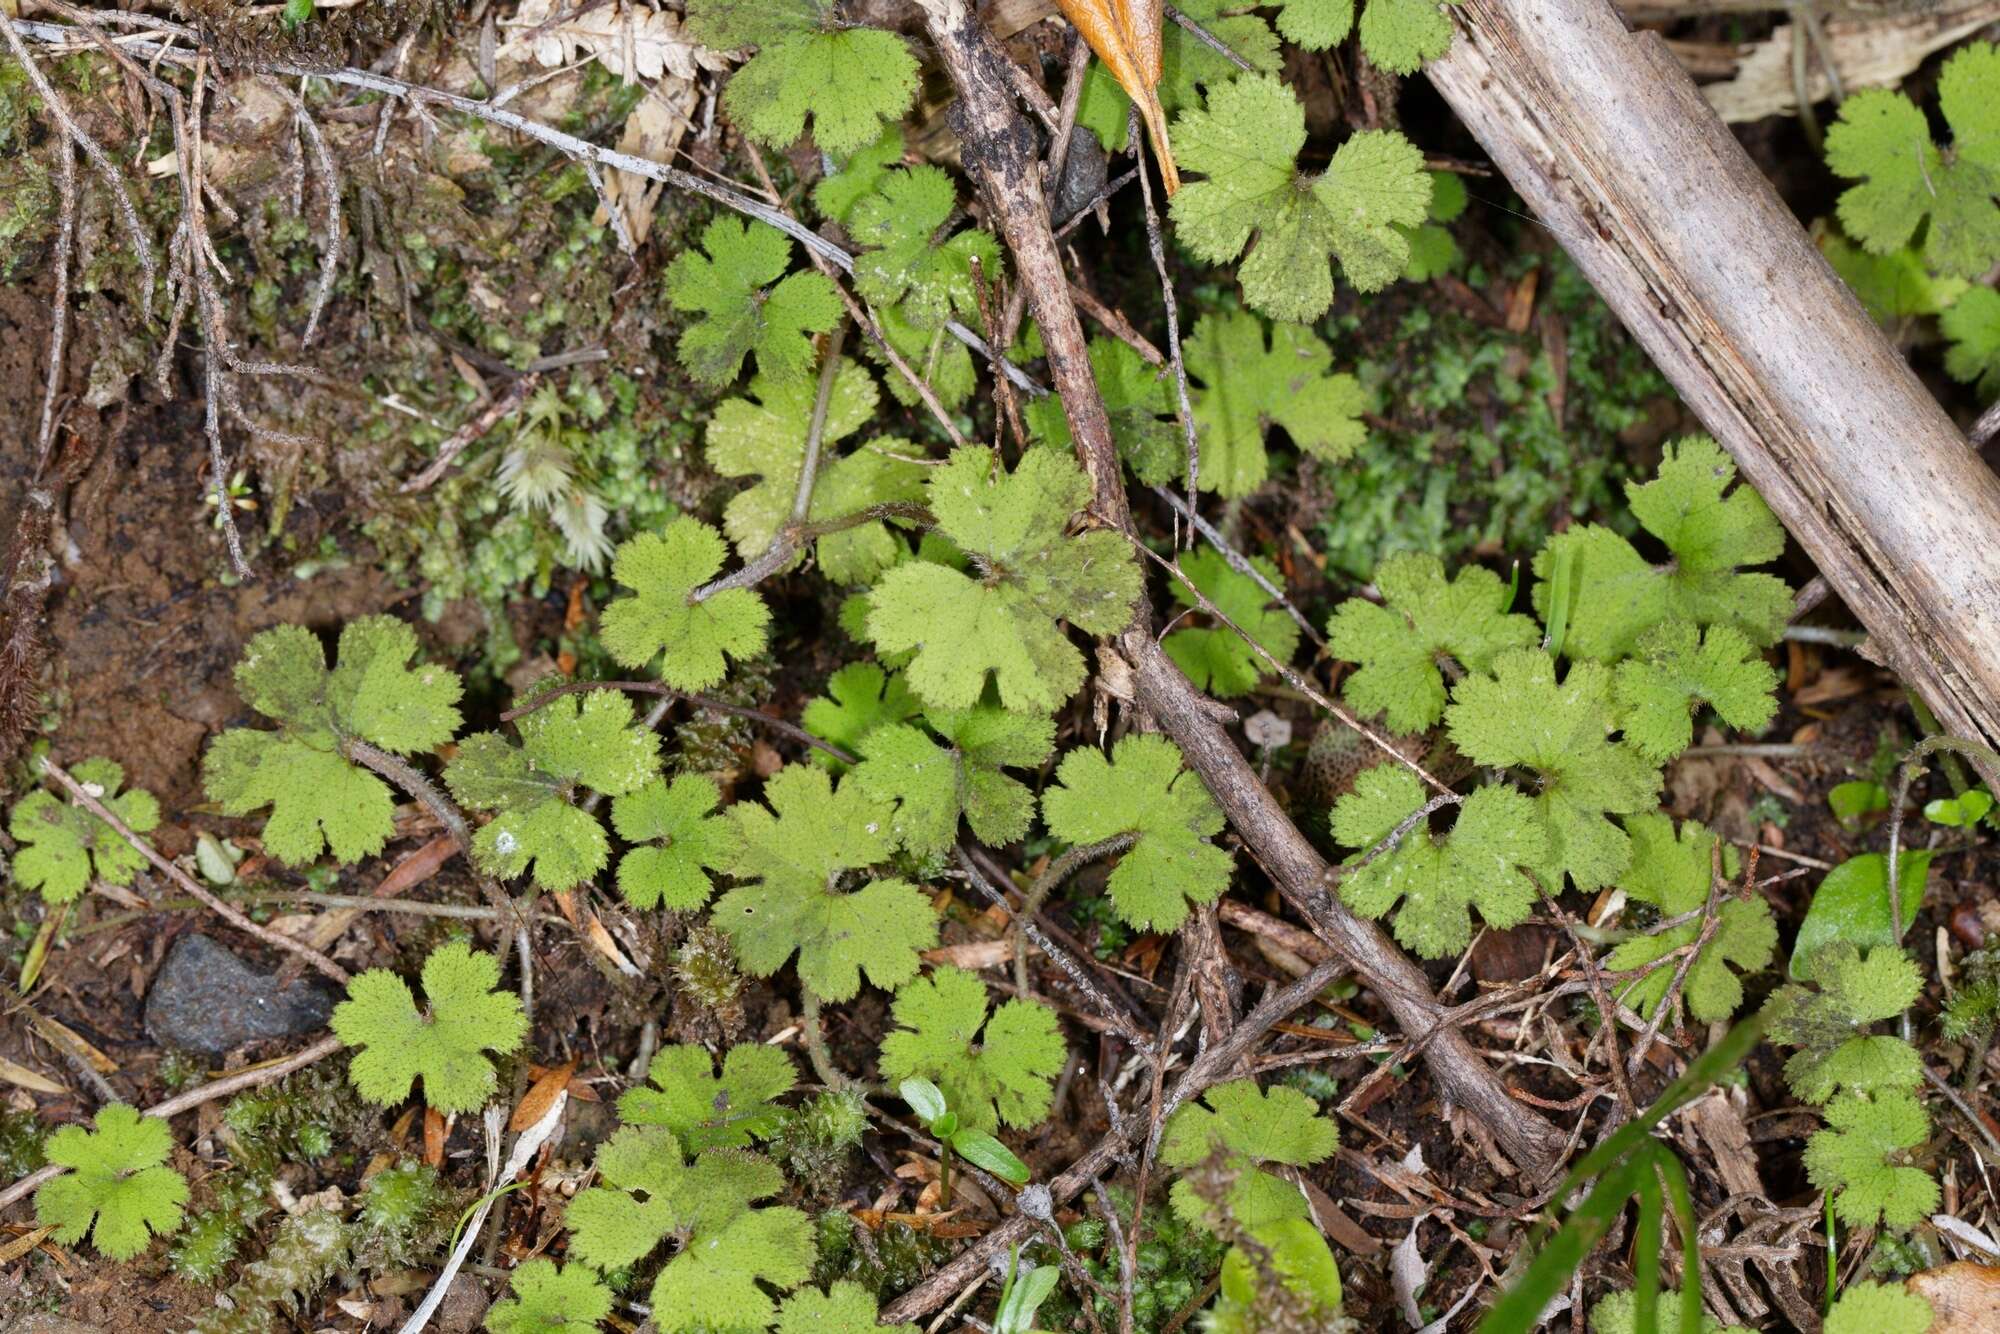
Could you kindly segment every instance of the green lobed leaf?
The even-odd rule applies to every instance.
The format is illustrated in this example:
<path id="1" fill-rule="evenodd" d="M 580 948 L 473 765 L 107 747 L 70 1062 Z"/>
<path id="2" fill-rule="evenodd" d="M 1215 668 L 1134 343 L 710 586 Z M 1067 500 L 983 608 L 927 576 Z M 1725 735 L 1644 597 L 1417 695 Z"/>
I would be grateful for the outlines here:
<path id="1" fill-rule="evenodd" d="M 1864 1280 L 1851 1283 L 1842 1291 L 1827 1314 L 1822 1334 L 1926 1334 L 1936 1316 L 1931 1304 L 1899 1283 L 1891 1284 Z"/>
<path id="2" fill-rule="evenodd" d="M 1309 1220 L 1284 1217 L 1247 1230 L 1258 1255 L 1253 1257 L 1242 1244 L 1231 1247 L 1224 1257 L 1219 1282 L 1220 1296 L 1209 1317 L 1211 1334 L 1246 1334 L 1263 1327 L 1262 1308 L 1273 1299 L 1265 1285 L 1274 1280 L 1291 1295 L 1283 1307 L 1297 1311 L 1301 1302 L 1331 1328 L 1341 1307 L 1342 1287 L 1337 1263 L 1324 1237 Z"/>
<path id="3" fill-rule="evenodd" d="M 1826 163 L 1836 175 L 1860 182 L 1842 193 L 1836 209 L 1844 230 L 1873 254 L 1888 254 L 1907 244 L 1925 220 L 1924 257 L 1931 269 L 1967 280 L 1981 276 L 2000 255 L 2000 110 L 1990 92 L 2000 77 L 2000 50 L 1985 42 L 1968 43 L 1946 62 L 1938 82 L 1940 109 L 1955 138 L 1949 154 L 1934 144 L 1925 114 L 1898 91 L 1865 88 L 1843 102 L 1838 117 L 1825 136 Z"/>
<path id="4" fill-rule="evenodd" d="M 1688 621 L 1667 620 L 1642 633 L 1636 645 L 1637 656 L 1616 664 L 1615 691 L 1625 740 L 1649 759 L 1663 763 L 1692 745 L 1694 715 L 1706 704 L 1730 727 L 1753 734 L 1767 726 L 1775 714 L 1778 674 L 1740 631 L 1727 624 L 1712 625 L 1704 631 Z"/>
<path id="5" fill-rule="evenodd" d="M 1938 1208 L 1939 1186 L 1928 1173 L 1907 1163 L 1907 1155 L 1930 1138 L 1930 1119 L 1916 1098 L 1906 1093 L 1888 1093 L 1871 1101 L 1852 1096 L 1838 1099 L 1826 1107 L 1827 1128 L 1812 1135 L 1802 1158 L 1809 1179 L 1816 1188 L 1833 1192 L 1832 1212 L 1851 1227 L 1872 1227 L 1880 1223 L 1896 1230 L 1910 1229 Z"/>
<path id="6" fill-rule="evenodd" d="M 147 863 L 144 855 L 100 819 L 80 805 L 72 805 L 41 789 L 25 795 L 11 811 L 9 831 L 19 845 L 13 852 L 12 877 L 24 887 L 38 890 L 47 904 L 72 902 L 86 890 L 92 876 L 112 885 L 128 885 Z M 142 788 L 119 792 L 125 776 L 121 765 L 100 756 L 72 765 L 70 775 L 135 833 L 147 834 L 159 825 L 158 799 Z"/>
<path id="7" fill-rule="evenodd" d="M 328 847 L 341 861 L 357 861 L 380 852 L 393 829 L 393 799 L 386 783 L 344 757 L 342 742 L 359 740 L 400 756 L 431 749 L 448 742 L 459 726 L 460 678 L 446 669 L 428 664 L 408 665 L 419 647 L 413 629 L 390 616 L 367 616 L 351 621 L 341 630 L 335 666 L 329 671 L 319 640 L 303 626 L 280 626 L 254 636 L 235 672 L 239 694 L 247 704 L 280 724 L 274 733 L 236 727 L 212 742 L 202 764 L 205 790 L 227 815 L 241 816 L 271 806 L 263 837 L 266 851 L 289 865 L 306 865 Z"/>
<path id="8" fill-rule="evenodd" d="M 938 739 L 910 724 L 889 724 L 872 729 L 859 743 L 863 758 L 852 779 L 877 800 L 897 802 L 892 828 L 898 845 L 921 856 L 941 853 L 955 840 L 961 814 L 984 843 L 999 847 L 1026 834 L 1035 800 L 1026 785 L 1004 773 L 1005 766 L 1030 767 L 1044 763 L 1053 749 L 1054 729 L 1051 720 L 1010 713 L 994 704 L 981 703 L 968 710 L 934 710 L 925 719 Z"/>
<path id="9" fill-rule="evenodd" d="M 1397 74 L 1411 75 L 1425 62 L 1443 54 L 1450 44 L 1452 27 L 1438 0 L 1367 0 L 1360 24 L 1360 43 L 1372 64 Z M 1308 50 L 1324 50 L 1344 40 L 1353 29 L 1356 0 L 1284 0 L 1277 27 L 1283 36 Z"/>
<path id="10" fill-rule="evenodd" d="M 728 672 L 725 656 L 740 661 L 764 652 L 769 613 L 759 595 L 745 588 L 726 589 L 696 604 L 689 597 L 720 571 L 724 554 L 723 539 L 709 526 L 683 516 L 661 532 L 639 534 L 620 545 L 612 567 L 613 580 L 634 592 L 607 605 L 599 629 L 604 647 L 620 665 L 641 669 L 662 654 L 659 673 L 664 682 L 680 690 L 697 691 L 717 684 Z"/>
<path id="11" fill-rule="evenodd" d="M 1165 484 L 1186 473 L 1185 437 L 1176 417 L 1176 396 L 1172 380 L 1164 370 L 1148 364 L 1133 348 L 1115 339 L 1100 337 L 1092 339 L 1087 347 L 1093 378 L 1102 400 L 1120 456 L 1141 481 L 1149 485 Z M 1022 405 L 1023 422 L 1034 436 L 1055 449 L 1066 452 L 1073 448 L 1073 439 L 1059 394 L 1049 394 Z"/>
<path id="12" fill-rule="evenodd" d="M 1534 771 L 1540 780 L 1533 800 L 1550 842 L 1544 887 L 1554 894 L 1560 888 L 1553 876 L 1566 871 L 1579 889 L 1596 889 L 1617 880 L 1631 862 L 1628 835 L 1607 818 L 1655 809 L 1662 781 L 1659 772 L 1635 752 L 1612 741 L 1611 672 L 1598 663 L 1576 662 L 1558 685 L 1553 660 L 1541 649 L 1516 649 L 1495 656 L 1491 675 L 1470 675 L 1456 685 L 1445 717 L 1452 742 L 1476 764 L 1503 768 L 1522 767 Z"/>
<path id="13" fill-rule="evenodd" d="M 1065 1064 L 1067 1052 L 1055 1014 L 1048 1007 L 1026 1000 L 1008 1000 L 988 1015 L 986 987 L 976 975 L 956 968 L 939 967 L 927 978 L 916 979 L 899 989 L 891 1012 L 896 1028 L 882 1038 L 880 1061 L 884 1075 L 895 1081 L 924 1077 L 938 1085 L 965 1128 L 991 1132 L 1002 1122 L 1020 1129 L 1037 1125 L 1049 1114 L 1053 1080 Z"/>
<path id="14" fill-rule="evenodd" d="M 1363 716 L 1380 713 L 1394 732 L 1418 732 L 1433 726 L 1445 712 L 1446 694 L 1440 660 L 1447 657 L 1469 672 L 1486 671 L 1499 651 L 1532 645 L 1538 636 L 1532 619 L 1507 612 L 1508 590 L 1495 573 L 1470 564 L 1447 582 L 1441 561 L 1427 554 L 1403 553 L 1387 557 L 1376 570 L 1375 583 L 1383 598 L 1379 605 L 1360 598 L 1344 600 L 1328 623 L 1328 651 L 1359 666 L 1343 680 L 1342 695 Z"/>
<path id="15" fill-rule="evenodd" d="M 1180 748 L 1162 736 L 1130 733 L 1117 741 L 1109 758 L 1092 746 L 1079 747 L 1066 753 L 1042 798 L 1043 818 L 1052 837 L 1077 845 L 1097 843 L 1122 835 L 1136 836 L 1105 883 L 1113 908 L 1123 921 L 1142 930 L 1173 931 L 1186 919 L 1190 904 L 1212 903 L 1227 887 L 1233 862 L 1229 854 L 1209 841 L 1223 829 L 1224 817 L 1197 775 L 1183 769 Z"/>
<path id="16" fill-rule="evenodd" d="M 1394 922 L 1396 939 L 1424 958 L 1457 955 L 1471 940 L 1471 906 L 1495 929 L 1511 928 L 1526 919 L 1537 899 L 1536 885 L 1519 869 L 1544 864 L 1548 845 L 1531 800 L 1510 786 L 1492 785 L 1480 788 L 1463 802 L 1450 834 L 1439 838 L 1423 823 L 1407 832 L 1398 845 L 1344 875 L 1339 884 L 1341 899 L 1361 917 L 1381 918 L 1400 902 Z M 1413 774 L 1397 764 L 1382 764 L 1361 771 L 1351 792 L 1334 806 L 1330 827 L 1337 843 L 1366 851 L 1375 847 L 1425 804 L 1425 791 Z"/>
<path id="17" fill-rule="evenodd" d="M 537 1258 L 523 1263 L 509 1276 L 510 1296 L 488 1308 L 484 1324 L 496 1334 L 594 1334 L 611 1312 L 614 1296 L 595 1274 L 579 1263 L 560 1268 L 549 1260 Z"/>
<path id="18" fill-rule="evenodd" d="M 1285 324 L 1270 325 L 1246 311 L 1202 315 L 1186 342 L 1184 352 L 1188 374 L 1199 383 L 1192 400 L 1200 433 L 1200 486 L 1230 498 L 1249 494 L 1266 480 L 1270 468 L 1264 440 L 1270 426 L 1282 427 L 1298 448 L 1330 463 L 1346 459 L 1367 437 L 1360 419 L 1366 395 L 1352 375 L 1332 373 L 1332 350 L 1308 328 Z"/>
<path id="19" fill-rule="evenodd" d="M 802 722 L 808 732 L 850 753 L 857 753 L 862 739 L 878 726 L 902 722 L 919 714 L 922 708 L 899 674 L 887 673 L 874 663 L 859 662 L 840 667 L 828 679 L 826 696 L 809 701 L 802 712 Z M 837 772 L 845 766 L 823 751 L 813 751 L 813 762 Z"/>
<path id="20" fill-rule="evenodd" d="M 2000 293 L 1988 287 L 1972 287 L 1942 312 L 1939 328 L 1949 342 L 1945 364 L 1947 373 L 1960 382 L 1975 383 L 1982 400 L 2000 396 Z"/>
<path id="21" fill-rule="evenodd" d="M 755 976 L 770 976 L 797 951 L 799 978 L 823 998 L 846 1001 L 858 993 L 864 970 L 872 984 L 890 989 L 916 975 L 920 951 L 937 943 L 937 920 L 923 891 L 901 880 L 847 875 L 886 859 L 892 847 L 891 807 L 866 795 L 850 776 L 836 790 L 825 770 L 792 764 L 765 783 L 765 805 L 739 801 L 728 810 L 739 836 L 728 870 L 744 883 L 726 892 L 715 904 L 712 921 L 734 942 L 743 968 Z M 866 881 L 855 890 L 842 887 L 852 879 Z"/>
<path id="22" fill-rule="evenodd" d="M 902 38 L 892 33 L 844 24 L 834 0 L 688 0 L 687 31 L 699 43 L 721 51 L 756 45 L 759 51 L 733 74 L 725 93 L 725 105 L 735 126 L 755 141 L 774 148 L 787 147 L 804 133 L 809 118 L 817 147 L 839 158 L 863 148 L 903 115 L 918 88 L 918 67 Z"/>
<path id="23" fill-rule="evenodd" d="M 724 527 L 740 558 L 747 561 L 763 554 L 791 518 L 816 406 L 817 384 L 810 380 L 774 380 L 761 374 L 749 384 L 748 397 L 730 399 L 717 406 L 706 433 L 706 459 L 715 472 L 730 478 L 757 478 L 756 484 L 732 497 L 724 511 Z M 926 469 L 908 458 L 917 448 L 892 437 L 874 437 L 843 456 L 833 446 L 862 428 L 876 411 L 879 396 L 871 373 L 851 361 L 838 369 L 829 397 L 808 521 L 819 522 L 846 517 L 881 503 L 915 500 Z M 901 547 L 882 521 L 874 521 L 818 538 L 814 546 L 826 576 L 837 584 L 865 583 L 895 562 Z"/>
<path id="24" fill-rule="evenodd" d="M 857 245 L 868 248 L 855 257 L 854 276 L 857 293 L 876 306 L 898 306 L 909 323 L 919 329 L 933 329 L 954 315 L 976 319 L 979 307 L 973 268 L 976 261 L 990 287 L 1002 280 L 999 245 L 989 233 L 974 227 L 946 236 L 949 223 L 958 210 L 956 185 L 942 169 L 929 164 L 886 171 L 876 192 L 862 198 L 853 208 L 847 223 Z"/>
<path id="25" fill-rule="evenodd" d="M 589 879 L 608 863 L 609 841 L 595 816 L 571 804 L 581 788 L 616 797 L 632 793 L 656 777 L 660 766 L 657 735 L 638 725 L 629 700 L 616 690 L 595 690 L 556 697 L 516 721 L 522 745 L 513 747 L 499 733 L 482 733 L 466 738 L 444 773 L 447 784 L 459 802 L 470 810 L 498 812 L 474 837 L 474 858 L 486 873 L 510 879 L 533 868 L 534 883 L 542 889 L 563 892 Z"/>
<path id="26" fill-rule="evenodd" d="M 796 1071 L 789 1055 L 777 1048 L 751 1043 L 732 1046 L 723 1059 L 719 1074 L 708 1051 L 688 1043 L 661 1048 L 648 1067 L 649 1087 L 631 1088 L 618 1099 L 619 1118 L 628 1125 L 665 1126 L 690 1154 L 718 1147 L 740 1148 L 775 1135 L 783 1123 L 787 1110 L 775 1101 L 796 1085 Z"/>
<path id="27" fill-rule="evenodd" d="M 1160 1161 L 1185 1172 L 1218 1155 L 1234 1177 L 1225 1203 L 1237 1226 L 1253 1229 L 1284 1219 L 1308 1217 L 1305 1197 L 1292 1184 L 1257 1168 L 1256 1164 L 1274 1162 L 1303 1168 L 1326 1159 L 1339 1145 L 1337 1125 L 1320 1115 L 1317 1104 L 1301 1091 L 1281 1085 L 1262 1090 L 1254 1079 L 1242 1079 L 1211 1086 L 1197 1103 L 1185 1103 L 1168 1118 L 1160 1146 Z M 1214 1231 L 1217 1222 L 1212 1208 L 1184 1178 L 1175 1182 L 1169 1194 L 1177 1216 L 1188 1222 Z"/>
<path id="28" fill-rule="evenodd" d="M 914 1324 L 878 1325 L 878 1306 L 876 1297 L 860 1284 L 845 1280 L 835 1280 L 823 1293 L 808 1287 L 789 1296 L 781 1305 L 773 1334 L 876 1334 L 884 1329 L 889 1334 L 916 1334 L 917 1328 Z"/>
<path id="29" fill-rule="evenodd" d="M 886 573 L 871 592 L 866 631 L 883 653 L 914 651 L 905 672 L 910 688 L 931 708 L 964 709 L 976 704 L 992 674 L 1006 708 L 1021 713 L 1050 713 L 1078 689 L 1084 680 L 1084 660 L 1056 622 L 1064 620 L 1093 635 L 1122 630 L 1141 591 L 1140 570 L 1123 536 L 1107 530 L 1068 535 L 1068 519 L 1089 502 L 1089 485 L 1074 460 L 1042 448 L 1024 454 L 1010 475 L 987 447 L 970 446 L 955 450 L 946 464 L 930 470 L 925 493 L 939 529 L 969 557 L 978 575 L 925 561 L 901 563 Z"/>
<path id="30" fill-rule="evenodd" d="M 1337 258 L 1349 281 L 1362 292 L 1378 290 L 1398 278 L 1409 261 L 1409 244 L 1396 227 L 1422 223 L 1432 193 L 1419 150 L 1394 131 L 1361 131 L 1340 145 L 1323 174 L 1303 174 L 1295 161 L 1306 140 L 1303 109 L 1289 87 L 1269 76 L 1247 75 L 1211 90 L 1206 108 L 1184 111 L 1173 124 L 1173 143 L 1181 169 L 1204 178 L 1186 183 L 1170 204 L 1181 242 L 1202 262 L 1226 265 L 1250 248 L 1237 273 L 1248 305 L 1278 320 L 1311 321 L 1325 312 L 1333 300 L 1328 258 Z"/>
<path id="31" fill-rule="evenodd" d="M 1265 675 L 1265 660 L 1252 649 L 1253 640 L 1280 663 L 1288 663 L 1298 646 L 1299 626 L 1255 580 L 1231 567 L 1220 553 L 1205 547 L 1181 559 L 1181 572 L 1238 628 L 1234 631 L 1221 624 L 1181 628 L 1168 633 L 1162 647 L 1197 687 L 1222 699 L 1249 693 Z M 1283 587 L 1283 579 L 1275 564 L 1261 557 L 1249 557 L 1250 563 L 1274 587 Z M 1197 602 L 1183 583 L 1176 579 L 1170 586 L 1176 601 L 1191 609 Z"/>
<path id="32" fill-rule="evenodd" d="M 845 224 L 860 201 L 878 190 L 888 170 L 901 164 L 907 148 L 900 123 L 888 123 L 873 142 L 845 156 L 838 169 L 823 177 L 814 188 L 812 196 L 815 207 L 828 219 Z"/>
<path id="33" fill-rule="evenodd" d="M 71 1170 L 43 1184 L 34 1195 L 36 1222 L 51 1229 L 50 1238 L 61 1245 L 73 1245 L 88 1236 L 100 1254 L 115 1260 L 129 1260 L 143 1251 L 153 1235 L 168 1235 L 179 1227 L 190 1190 L 185 1179 L 166 1163 L 174 1141 L 165 1119 L 145 1117 L 129 1105 L 110 1103 L 97 1110 L 90 1131 L 75 1125 L 61 1127 L 48 1137 L 43 1149 L 48 1164 Z"/>
<path id="34" fill-rule="evenodd" d="M 830 279 L 812 270 L 787 274 L 792 258 L 792 239 L 767 224 L 724 216 L 713 220 L 703 232 L 700 251 L 685 248 L 669 266 L 664 285 L 674 310 L 702 316 L 681 333 L 677 351 L 683 365 L 698 382 L 714 386 L 735 380 L 747 355 L 756 354 L 760 375 L 772 380 L 808 378 L 817 357 L 810 335 L 829 332 L 842 318 L 842 305 Z"/>
<path id="35" fill-rule="evenodd" d="M 1647 560 L 1622 536 L 1598 525 L 1579 525 L 1551 538 L 1535 558 L 1535 607 L 1548 615 L 1550 582 L 1560 559 L 1575 561 L 1577 588 L 1562 652 L 1566 657 L 1611 662 L 1634 653 L 1641 635 L 1661 622 L 1676 618 L 1700 626 L 1731 625 L 1758 647 L 1776 642 L 1792 612 L 1791 593 L 1776 576 L 1739 570 L 1774 559 L 1783 551 L 1784 531 L 1762 500 L 1747 486 L 1732 487 L 1735 465 L 1710 438 L 1692 437 L 1668 446 L 1655 481 L 1627 485 L 1628 500 L 1639 523 L 1666 546 L 1673 559 L 1657 567 Z"/>
<path id="36" fill-rule="evenodd" d="M 618 870 L 618 887 L 627 901 L 639 909 L 662 906 L 679 911 L 692 911 L 705 905 L 714 889 L 708 872 L 727 866 L 734 848 L 735 830 L 728 820 L 714 813 L 721 800 L 716 782 L 699 774 L 680 774 L 669 784 L 657 777 L 634 792 L 616 797 L 612 805 L 612 822 L 620 837 L 634 846 L 621 857 Z"/>
<path id="37" fill-rule="evenodd" d="M 529 1027 L 517 995 L 496 990 L 500 965 L 492 955 L 474 951 L 462 940 L 451 940 L 430 953 L 420 973 L 429 1012 L 420 1012 L 409 986 L 392 972 L 373 968 L 350 981 L 347 998 L 334 1008 L 330 1027 L 344 1045 L 358 1049 L 349 1064 L 349 1078 L 364 1099 L 387 1106 L 402 1102 L 421 1077 L 427 1104 L 441 1112 L 475 1111 L 494 1093 L 497 1076 L 485 1051 L 507 1054 L 518 1049 Z"/>

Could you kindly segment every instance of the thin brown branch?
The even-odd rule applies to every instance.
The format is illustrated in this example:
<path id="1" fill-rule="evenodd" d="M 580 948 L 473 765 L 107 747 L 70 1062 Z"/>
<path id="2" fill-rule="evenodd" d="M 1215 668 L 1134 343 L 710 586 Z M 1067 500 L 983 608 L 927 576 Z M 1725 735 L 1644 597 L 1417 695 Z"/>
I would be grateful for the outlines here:
<path id="1" fill-rule="evenodd" d="M 223 900 L 163 856 L 88 789 L 54 761 L 45 757 L 41 763 L 42 771 L 88 812 L 103 822 L 180 889 L 239 930 L 276 949 L 293 954 L 329 978 L 345 986 L 350 974 L 318 950 L 260 925 Z"/>
<path id="2" fill-rule="evenodd" d="M 401 484 L 398 490 L 403 494 L 421 492 L 440 480 L 463 450 L 480 439 L 521 406 L 539 383 L 539 374 L 529 373 L 512 380 L 505 391 L 491 402 L 474 418 L 462 426 L 439 447 L 433 461 L 418 474 Z"/>
<path id="3" fill-rule="evenodd" d="M 258 1066 L 248 1068 L 205 1083 L 145 1109 L 142 1114 L 164 1120 L 199 1106 L 244 1090 L 268 1084 L 340 1051 L 343 1045 L 338 1037 L 328 1037 L 289 1056 Z M 0 1192 L 0 1211 L 14 1204 L 66 1170 L 61 1164 L 50 1164 L 16 1181 Z"/>

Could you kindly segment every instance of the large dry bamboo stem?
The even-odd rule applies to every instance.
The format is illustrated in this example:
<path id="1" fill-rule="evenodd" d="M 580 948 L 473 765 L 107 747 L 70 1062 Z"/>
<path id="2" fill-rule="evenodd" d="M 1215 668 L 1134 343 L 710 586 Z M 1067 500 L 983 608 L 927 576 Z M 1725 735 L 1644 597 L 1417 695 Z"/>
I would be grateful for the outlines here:
<path id="1" fill-rule="evenodd" d="M 1427 68 L 1433 83 L 1825 574 L 1896 669 L 1954 734 L 2000 743 L 2000 483 L 1885 339 L 1655 35 L 1629 33 L 1606 0 L 1468 0 L 1454 11 L 1462 31 L 1447 55 Z"/>

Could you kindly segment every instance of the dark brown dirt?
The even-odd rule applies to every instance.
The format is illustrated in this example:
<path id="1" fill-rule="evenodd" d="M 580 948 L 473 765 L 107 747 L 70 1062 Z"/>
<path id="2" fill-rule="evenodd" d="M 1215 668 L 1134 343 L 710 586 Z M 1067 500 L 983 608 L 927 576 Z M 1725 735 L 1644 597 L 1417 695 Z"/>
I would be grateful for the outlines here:
<path id="1" fill-rule="evenodd" d="M 41 681 L 45 711 L 58 725 L 56 758 L 66 761 L 107 754 L 123 763 L 131 781 L 158 794 L 169 822 L 200 799 L 198 761 L 203 741 L 240 711 L 230 674 L 247 638 L 282 621 L 330 628 L 355 615 L 393 609 L 405 595 L 373 562 L 361 559 L 303 582 L 290 577 L 275 549 L 256 559 L 256 579 L 236 585 L 226 581 L 226 553 L 203 499 L 209 468 L 198 399 L 163 401 L 150 384 L 135 390 L 134 401 L 100 414 L 73 400 L 64 418 L 64 448 L 89 451 L 89 465 L 60 505 L 60 570 L 44 628 L 50 656 Z M 47 312 L 28 291 L 5 288 L 0 294 L 0 513 L 9 529 L 28 486 L 46 357 Z M 306 551 L 347 518 L 339 492 L 305 496 L 288 517 L 287 530 Z M 89 368 L 76 356 L 68 367 L 66 390 L 80 393 Z"/>

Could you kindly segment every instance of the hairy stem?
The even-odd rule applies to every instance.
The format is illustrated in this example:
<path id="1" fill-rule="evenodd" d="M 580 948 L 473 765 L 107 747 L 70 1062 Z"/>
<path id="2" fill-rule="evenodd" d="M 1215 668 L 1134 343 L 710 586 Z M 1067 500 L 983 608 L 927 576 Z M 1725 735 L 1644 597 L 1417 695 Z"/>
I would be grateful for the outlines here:
<path id="1" fill-rule="evenodd" d="M 1028 929 L 1036 918 L 1049 894 L 1083 866 L 1104 857 L 1116 855 L 1130 848 L 1137 838 L 1133 833 L 1122 833 L 1098 842 L 1072 847 L 1051 862 L 1030 886 L 1015 917 L 1016 932 L 1014 944 L 1013 965 L 1017 991 L 1024 999 L 1030 995 L 1027 972 Z"/>

